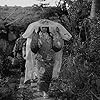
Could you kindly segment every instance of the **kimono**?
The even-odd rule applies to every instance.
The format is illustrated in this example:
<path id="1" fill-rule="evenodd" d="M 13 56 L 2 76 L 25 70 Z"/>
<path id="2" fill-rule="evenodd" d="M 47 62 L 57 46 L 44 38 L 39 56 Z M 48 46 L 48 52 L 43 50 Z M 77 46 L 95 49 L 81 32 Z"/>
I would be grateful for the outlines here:
<path id="1" fill-rule="evenodd" d="M 40 20 L 29 25 L 27 29 L 23 35 L 23 38 L 27 38 L 26 49 L 26 63 L 25 67 L 26 67 L 25 75 L 25 79 L 24 83 L 25 82 L 30 79 L 32 79 L 32 78 L 34 74 L 32 73 L 36 73 L 36 74 L 39 78 L 39 83 L 38 81 L 39 87 L 39 89 L 43 91 L 46 91 L 47 93 L 51 79 L 55 77 L 58 77 L 61 66 L 62 60 L 62 55 L 63 53 L 61 49 L 59 52 L 54 52 L 56 51 L 52 50 L 51 46 L 50 42 L 51 44 L 51 40 L 50 38 L 46 40 L 47 39 L 40 39 L 42 40 L 42 44 L 43 44 L 39 51 L 35 54 L 31 51 L 30 46 L 30 44 L 32 40 L 32 36 L 31 36 L 34 30 L 36 31 L 34 32 L 38 32 L 38 28 L 43 26 L 44 27 L 49 27 L 50 32 L 53 33 L 55 33 L 53 32 L 57 27 L 59 28 L 59 32 L 62 39 L 63 40 L 68 40 L 72 37 L 70 33 L 60 24 L 46 19 L 41 19 L 43 20 Z M 51 34 L 53 35 L 55 34 Z"/>

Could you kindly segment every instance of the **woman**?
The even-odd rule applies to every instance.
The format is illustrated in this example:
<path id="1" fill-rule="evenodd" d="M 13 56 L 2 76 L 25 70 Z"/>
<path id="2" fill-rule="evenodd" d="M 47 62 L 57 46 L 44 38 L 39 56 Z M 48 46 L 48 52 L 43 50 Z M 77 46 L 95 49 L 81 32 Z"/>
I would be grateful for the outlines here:
<path id="1" fill-rule="evenodd" d="M 38 82 L 39 90 L 43 92 L 43 97 L 46 98 L 49 96 L 47 94 L 51 80 L 53 77 L 57 77 L 58 75 L 58 73 L 61 67 L 62 60 L 62 56 L 63 42 L 64 42 L 63 39 L 65 40 L 69 40 L 72 36 L 70 34 L 61 24 L 45 19 L 42 19 L 38 21 L 30 24 L 27 29 L 25 33 L 23 34 L 23 38 L 27 38 L 26 47 L 26 64 L 25 79 L 24 83 L 25 82 L 30 79 L 32 79 L 32 76 L 34 72 L 36 72 L 39 78 Z M 39 70 L 35 71 L 35 68 L 37 69 Z"/>
<path id="2" fill-rule="evenodd" d="M 38 82 L 39 90 L 43 92 L 44 99 L 45 98 L 49 97 L 48 96 L 47 94 L 49 87 L 52 77 L 53 69 L 55 61 L 54 59 L 55 55 L 55 52 L 52 48 L 52 37 L 50 33 L 49 32 L 49 27 L 42 27 L 40 32 L 39 33 L 39 40 L 40 48 L 38 52 L 37 53 L 36 59 L 37 61 L 38 70 L 39 78 Z"/>

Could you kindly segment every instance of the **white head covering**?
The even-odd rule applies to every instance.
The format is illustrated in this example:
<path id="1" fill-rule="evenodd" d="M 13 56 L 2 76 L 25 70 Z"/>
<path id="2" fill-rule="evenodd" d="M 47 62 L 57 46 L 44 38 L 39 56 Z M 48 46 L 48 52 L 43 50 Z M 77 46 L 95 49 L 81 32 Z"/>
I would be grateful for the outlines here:
<path id="1" fill-rule="evenodd" d="M 36 73 L 36 65 L 37 65 L 35 60 L 35 56 L 37 56 L 33 53 L 32 52 L 30 49 L 30 45 L 31 41 L 32 40 L 31 35 L 35 29 L 35 32 L 38 32 L 39 27 L 49 27 L 49 30 L 52 34 L 54 29 L 55 30 L 57 27 L 59 30 L 60 34 L 62 38 L 62 39 L 67 40 L 69 40 L 72 36 L 62 25 L 56 22 L 45 19 L 42 19 L 38 21 L 30 24 L 25 32 L 22 36 L 24 37 L 22 38 L 27 38 L 26 49 L 26 63 L 25 67 L 26 67 L 25 75 L 25 79 L 24 83 L 25 82 L 30 79 L 32 79 L 32 76 L 35 71 Z M 55 61 L 53 73 L 52 77 L 58 77 L 58 74 L 60 70 L 62 61 L 62 54 L 63 54 L 62 50 L 58 52 L 57 52 L 55 56 Z"/>

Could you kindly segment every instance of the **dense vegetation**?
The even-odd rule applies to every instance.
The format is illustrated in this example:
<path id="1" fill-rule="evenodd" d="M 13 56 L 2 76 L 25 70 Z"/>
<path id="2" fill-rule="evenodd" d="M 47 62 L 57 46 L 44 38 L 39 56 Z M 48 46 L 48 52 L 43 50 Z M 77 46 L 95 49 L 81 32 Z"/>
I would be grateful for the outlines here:
<path id="1" fill-rule="evenodd" d="M 99 100 L 100 98 L 100 49 L 100 33 L 99 35 L 100 29 L 100 16 L 98 11 L 96 14 L 95 20 L 90 18 L 91 6 L 92 2 L 88 2 L 85 0 L 78 0 L 74 2 L 69 2 L 70 6 L 71 7 L 67 10 L 68 9 L 62 9 L 60 4 L 56 7 L 45 7 L 41 8 L 41 6 L 25 7 L 26 8 L 20 7 L 10 7 L 4 6 L 6 7 L 0 7 L 0 17 L 1 27 L 9 26 L 10 27 L 15 27 L 14 31 L 20 30 L 16 33 L 20 35 L 20 31 L 23 30 L 23 32 L 30 23 L 38 20 L 45 17 L 52 20 L 56 21 L 60 23 L 71 33 L 73 37 L 69 42 L 65 41 L 65 46 L 63 50 L 64 52 L 63 57 L 63 61 L 59 79 L 56 79 L 52 80 L 52 82 L 49 93 L 53 96 L 57 97 L 57 100 L 66 100 L 66 98 L 69 100 Z M 64 0 L 67 1 L 71 1 L 69 0 Z"/>

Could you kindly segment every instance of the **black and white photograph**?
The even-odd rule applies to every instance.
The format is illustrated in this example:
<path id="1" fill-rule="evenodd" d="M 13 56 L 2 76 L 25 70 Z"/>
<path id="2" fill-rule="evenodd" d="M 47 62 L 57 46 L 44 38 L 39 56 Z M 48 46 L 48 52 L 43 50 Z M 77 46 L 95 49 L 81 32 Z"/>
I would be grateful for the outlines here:
<path id="1" fill-rule="evenodd" d="M 100 100 L 100 0 L 0 0 L 0 100 Z"/>

